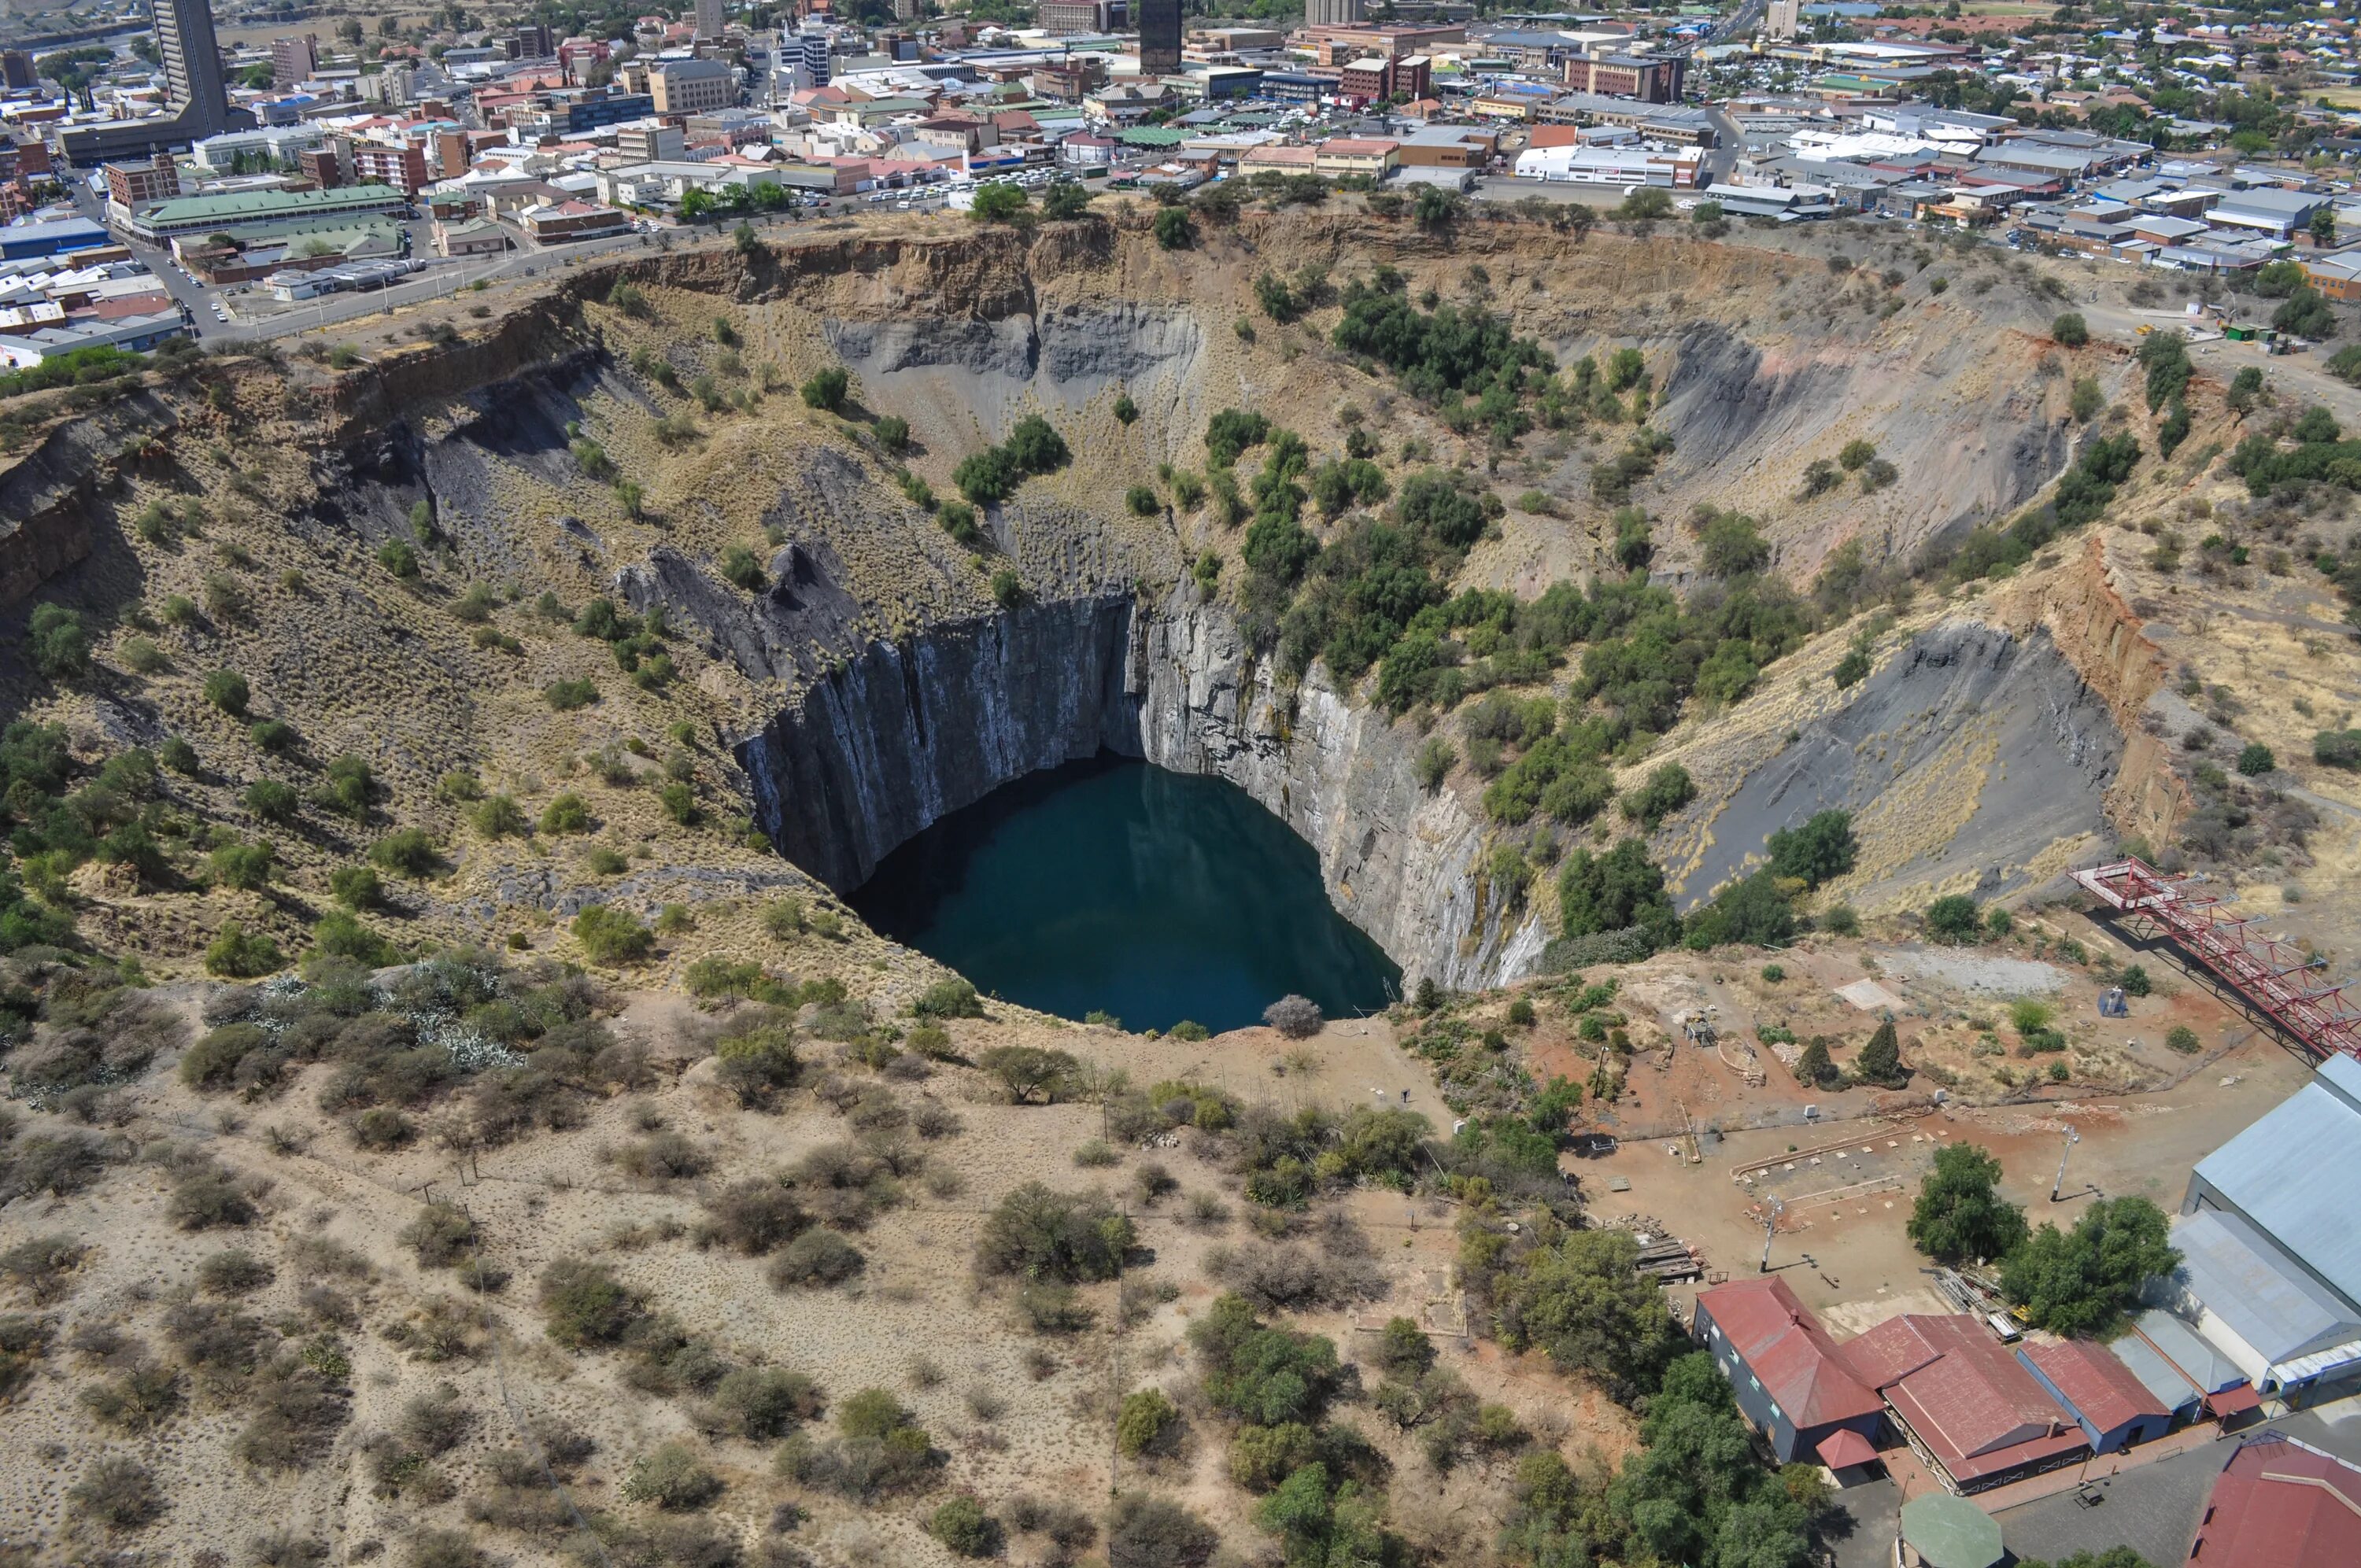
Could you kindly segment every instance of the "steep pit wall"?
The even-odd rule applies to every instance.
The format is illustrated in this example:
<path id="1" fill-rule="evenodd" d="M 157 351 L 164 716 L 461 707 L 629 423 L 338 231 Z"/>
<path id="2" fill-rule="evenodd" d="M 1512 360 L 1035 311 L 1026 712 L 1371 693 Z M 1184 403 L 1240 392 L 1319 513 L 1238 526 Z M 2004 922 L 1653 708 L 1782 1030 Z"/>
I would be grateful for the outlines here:
<path id="1" fill-rule="evenodd" d="M 1993 611 L 2008 625 L 2045 628 L 2062 654 L 2110 710 L 2125 740 L 2121 765 L 2105 798 L 2107 817 L 2120 833 L 2160 845 L 2172 842 L 2192 805 L 2187 784 L 2175 773 L 2166 744 L 2142 724 L 2142 715 L 2165 682 L 2168 667 L 2162 652 L 2144 633 L 2142 618 L 2132 609 L 2114 581 L 2108 561 L 2111 530 L 2093 531 L 2073 560 L 2041 581 L 1995 596 Z"/>
<path id="2" fill-rule="evenodd" d="M 737 748 L 761 822 L 786 857 L 840 891 L 860 884 L 884 854 L 928 825 L 1026 773 L 1108 749 L 1180 772 L 1226 778 L 1279 817 L 1316 850 L 1332 902 L 1415 978 L 1464 988 L 1493 983 L 1528 970 L 1544 942 L 1537 916 L 1503 911 L 1488 899 L 1480 873 L 1482 828 L 1451 795 L 1427 795 L 1414 773 L 1415 737 L 1314 680 L 1283 693 L 1224 612 L 1182 587 L 1159 604 L 1113 597 L 1029 604 L 998 617 L 938 626 L 903 644 L 873 643 Z"/>

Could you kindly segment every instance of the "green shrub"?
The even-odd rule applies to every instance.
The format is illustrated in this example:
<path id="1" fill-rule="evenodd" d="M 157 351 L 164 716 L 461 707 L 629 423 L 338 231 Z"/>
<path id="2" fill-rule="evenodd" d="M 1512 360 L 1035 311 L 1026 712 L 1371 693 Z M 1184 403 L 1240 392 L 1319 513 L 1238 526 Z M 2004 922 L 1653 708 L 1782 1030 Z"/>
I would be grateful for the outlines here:
<path id="1" fill-rule="evenodd" d="M 841 1234 L 830 1229 L 816 1228 L 804 1231 L 781 1250 L 767 1274 L 774 1288 L 831 1287 L 850 1279 L 865 1268 L 865 1255 Z"/>
<path id="2" fill-rule="evenodd" d="M 935 1019 L 983 1016 L 983 1008 L 972 984 L 964 979 L 953 976 L 931 983 L 913 1004 L 913 1012 L 921 1018 Z"/>
<path id="3" fill-rule="evenodd" d="M 36 669 L 44 676 L 57 681 L 82 675 L 88 666 L 89 642 L 80 613 L 67 607 L 46 602 L 36 605 L 27 620 L 27 636 Z"/>
<path id="4" fill-rule="evenodd" d="M 539 1285 L 539 1300 L 546 1321 L 546 1332 L 551 1341 L 568 1348 L 595 1348 L 618 1343 L 642 1317 L 643 1309 L 638 1297 L 620 1283 L 606 1266 L 563 1256 L 544 1267 Z"/>
<path id="5" fill-rule="evenodd" d="M 285 967 L 285 960 L 277 944 L 264 933 L 248 933 L 240 922 L 228 921 L 204 952 L 203 962 L 206 972 L 229 979 L 251 979 L 271 974 Z"/>
<path id="6" fill-rule="evenodd" d="M 378 840 L 368 852 L 370 862 L 382 870 L 415 879 L 422 879 L 434 873 L 441 865 L 441 856 L 433 839 L 423 828 L 413 827 L 395 830 Z"/>
<path id="7" fill-rule="evenodd" d="M 586 678 L 572 678 L 555 681 L 544 689 L 544 697 L 551 707 L 558 711 L 574 711 L 598 702 L 599 694 L 595 683 Z"/>
<path id="8" fill-rule="evenodd" d="M 653 933 L 633 917 L 609 905 L 594 905 L 583 908 L 572 923 L 573 933 L 592 962 L 613 967 L 643 960 L 653 947 Z"/>
<path id="9" fill-rule="evenodd" d="M 2202 1048 L 2201 1038 L 2193 1029 L 2186 1025 L 2175 1025 L 2167 1031 L 2164 1042 L 2168 1047 L 2180 1054 L 2194 1054 Z"/>
<path id="10" fill-rule="evenodd" d="M 725 1486 L 718 1475 L 700 1463 L 683 1443 L 667 1442 L 631 1463 L 619 1493 L 626 1501 L 650 1503 L 666 1511 L 686 1511 L 703 1508 L 720 1495 Z"/>
<path id="11" fill-rule="evenodd" d="M 975 1558 L 992 1555 L 998 1550 L 1001 1533 L 997 1525 L 975 1498 L 963 1493 L 939 1505 L 928 1519 L 928 1530 L 944 1548 L 959 1557 Z"/>
<path id="12" fill-rule="evenodd" d="M 1922 917 L 1927 932 L 1938 940 L 1952 943 L 1972 942 L 1982 927 L 1974 901 L 1964 894 L 1950 894 L 1938 898 L 1927 907 Z"/>
<path id="13" fill-rule="evenodd" d="M 544 809 L 539 821 L 540 831 L 549 834 L 576 834 L 590 831 L 594 825 L 587 803 L 579 795 L 567 792 L 555 796 Z"/>
<path id="14" fill-rule="evenodd" d="M 1117 1431 L 1118 1447 L 1126 1456 L 1137 1457 L 1157 1445 L 1179 1417 L 1179 1409 L 1160 1388 L 1150 1387 L 1133 1392 L 1123 1399 L 1118 1414 Z"/>
<path id="15" fill-rule="evenodd" d="M 416 551 L 407 543 L 398 540 L 390 540 L 380 545 L 375 554 L 375 559 L 381 568 L 397 578 L 409 579 L 419 576 L 419 560 Z"/>
<path id="16" fill-rule="evenodd" d="M 244 717 L 250 699 L 250 687 L 246 678 L 235 670 L 220 669 L 209 674 L 203 684 L 203 694 L 207 703 L 234 717 Z"/>
<path id="17" fill-rule="evenodd" d="M 978 1243 L 977 1260 L 980 1270 L 988 1275 L 1013 1275 L 1034 1280 L 1055 1280 L 1068 1284 L 1115 1277 L 1136 1238 L 1133 1225 L 1102 1193 L 1058 1193 L 1038 1182 L 1027 1182 L 1005 1198 L 987 1219 Z"/>

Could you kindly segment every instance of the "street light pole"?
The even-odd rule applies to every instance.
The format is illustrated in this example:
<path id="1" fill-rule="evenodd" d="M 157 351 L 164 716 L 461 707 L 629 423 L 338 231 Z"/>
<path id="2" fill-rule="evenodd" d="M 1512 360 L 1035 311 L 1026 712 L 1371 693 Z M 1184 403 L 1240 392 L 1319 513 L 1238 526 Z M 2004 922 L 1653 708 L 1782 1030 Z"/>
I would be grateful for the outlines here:
<path id="1" fill-rule="evenodd" d="M 1768 1212 L 1765 1218 L 1765 1242 L 1758 1273 L 1766 1274 L 1770 1271 L 1770 1258 L 1776 1222 L 1784 1214 L 1784 1203 L 1781 1200 L 1774 1198 L 1770 1201 Z"/>
<path id="2" fill-rule="evenodd" d="M 2072 1148 L 2079 1141 L 2079 1132 L 2070 1124 L 2067 1130 L 2057 1178 L 2049 1199 L 2052 1203 L 2059 1201 L 2067 1168 L 2067 1164 Z"/>

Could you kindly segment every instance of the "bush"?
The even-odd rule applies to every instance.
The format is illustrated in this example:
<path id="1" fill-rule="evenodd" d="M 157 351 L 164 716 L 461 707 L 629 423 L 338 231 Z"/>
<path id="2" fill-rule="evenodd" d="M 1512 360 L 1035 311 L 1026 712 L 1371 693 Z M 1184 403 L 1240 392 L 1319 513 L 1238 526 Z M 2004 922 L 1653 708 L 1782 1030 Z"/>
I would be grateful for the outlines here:
<path id="1" fill-rule="evenodd" d="M 809 1222 L 781 1181 L 753 1177 L 735 1183 L 704 1200 L 713 1235 L 748 1255 L 761 1255 L 793 1238 Z"/>
<path id="2" fill-rule="evenodd" d="M 1981 922 L 1973 899 L 1962 894 L 1950 894 L 1938 898 L 1925 909 L 1923 919 L 1927 931 L 1939 941 L 1956 944 L 1974 941 L 1981 929 Z"/>
<path id="3" fill-rule="evenodd" d="M 455 1267 L 476 1245 L 478 1236 L 470 1217 L 456 1203 L 431 1201 L 401 1234 L 398 1240 L 413 1250 L 423 1267 Z"/>
<path id="4" fill-rule="evenodd" d="M 211 1255 L 199 1264 L 197 1277 L 200 1288 L 211 1294 L 225 1296 L 246 1296 L 269 1284 L 276 1275 L 271 1265 L 239 1248 L 229 1248 Z"/>
<path id="5" fill-rule="evenodd" d="M 913 1004 L 913 1011 L 919 1018 L 933 1019 L 983 1016 L 983 1008 L 972 984 L 962 978 L 951 977 L 931 983 Z"/>
<path id="6" fill-rule="evenodd" d="M 245 717 L 250 699 L 250 687 L 246 678 L 236 671 L 222 668 L 208 674 L 203 684 L 203 694 L 207 703 L 234 717 Z"/>
<path id="7" fill-rule="evenodd" d="M 571 927 L 575 937 L 593 962 L 611 966 L 635 963 L 644 959 L 653 947 L 653 932 L 632 916 L 608 905 L 592 905 L 584 908 L 576 917 Z"/>
<path id="8" fill-rule="evenodd" d="M 36 667 L 44 677 L 60 680 L 80 675 L 88 666 L 89 641 L 79 612 L 49 602 L 36 605 L 27 621 L 27 636 Z"/>
<path id="9" fill-rule="evenodd" d="M 161 1516 L 168 1503 L 148 1469 L 127 1456 L 109 1454 L 94 1460 L 67 1492 L 68 1511 L 111 1532 L 126 1532 L 142 1529 Z"/>
<path id="10" fill-rule="evenodd" d="M 704 1508 L 724 1490 L 720 1478 L 702 1464 L 685 1444 L 668 1442 L 632 1463 L 619 1491 L 624 1501 L 651 1503 L 666 1511 L 685 1511 Z"/>
<path id="11" fill-rule="evenodd" d="M 1211 1561 L 1220 1540 L 1211 1527 L 1174 1502 L 1134 1491 L 1118 1497 L 1110 1509 L 1107 1523 L 1107 1559 L 1116 1568 L 1202 1568 Z"/>
<path id="12" fill-rule="evenodd" d="M 993 1555 L 999 1547 L 1001 1533 L 997 1524 L 975 1498 L 963 1493 L 944 1502 L 934 1510 L 928 1522 L 928 1531 L 956 1556 L 973 1558 Z"/>
<path id="13" fill-rule="evenodd" d="M 807 406 L 830 412 L 840 412 L 850 393 L 850 374 L 842 367 L 831 367 L 818 371 L 802 384 L 799 394 Z"/>
<path id="14" fill-rule="evenodd" d="M 783 1249 L 768 1271 L 769 1283 L 775 1288 L 833 1287 L 850 1279 L 865 1268 L 865 1256 L 850 1241 L 833 1230 L 816 1228 L 804 1231 Z"/>
<path id="15" fill-rule="evenodd" d="M 414 878 L 423 878 L 432 874 L 439 866 L 441 858 L 433 839 L 422 828 L 409 828 L 397 830 L 378 840 L 369 850 L 368 860 L 382 870 Z"/>
<path id="16" fill-rule="evenodd" d="M 977 1064 L 1004 1085 L 1016 1103 L 1023 1104 L 1038 1094 L 1043 1103 L 1052 1103 L 1072 1093 L 1081 1077 L 1081 1063 L 1070 1053 L 1031 1047 L 996 1047 L 983 1052 Z"/>
<path id="17" fill-rule="evenodd" d="M 1290 994 L 1281 998 L 1266 1008 L 1263 1015 L 1264 1023 L 1285 1037 L 1294 1039 L 1309 1038 L 1318 1034 L 1323 1025 L 1323 1013 L 1317 1004 L 1300 995 Z"/>
<path id="18" fill-rule="evenodd" d="M 2201 1049 L 2201 1038 L 2193 1029 L 2186 1025 L 2175 1025 L 2167 1031 L 2164 1042 L 2168 1047 L 2180 1054 L 2194 1054 Z"/>
<path id="19" fill-rule="evenodd" d="M 401 540 L 389 540 L 376 550 L 375 558 L 381 568 L 397 578 L 407 579 L 418 576 L 420 568 L 417 553 L 412 545 Z"/>
<path id="20" fill-rule="evenodd" d="M 1696 787 L 1686 769 L 1676 762 L 1666 762 L 1654 769 L 1640 787 L 1625 795 L 1618 806 L 1626 818 L 1639 823 L 1653 833 L 1667 817 L 1689 805 L 1696 797 Z"/>
<path id="21" fill-rule="evenodd" d="M 546 1333 L 553 1342 L 568 1348 L 591 1348 L 617 1344 L 643 1314 L 639 1298 L 620 1283 L 606 1266 L 563 1256 L 545 1266 L 540 1279 L 539 1300 L 546 1320 Z"/>
<path id="22" fill-rule="evenodd" d="M 577 794 L 567 792 L 555 796 L 545 806 L 539 819 L 539 830 L 546 834 L 577 834 L 589 831 L 594 825 L 587 802 Z"/>
<path id="23" fill-rule="evenodd" d="M 1123 1399 L 1118 1415 L 1117 1436 L 1119 1449 L 1126 1456 L 1137 1457 L 1156 1446 L 1179 1417 L 1179 1409 L 1160 1388 L 1150 1387 L 1133 1392 Z"/>
<path id="24" fill-rule="evenodd" d="M 2242 775 L 2255 777 L 2275 771 L 2277 766 L 2274 755 L 2270 748 L 2260 742 L 2250 742 L 2242 749 L 2235 762 L 2236 771 Z"/>
<path id="25" fill-rule="evenodd" d="M 285 960 L 276 942 L 263 933 L 248 933 L 240 922 L 226 922 L 217 938 L 205 948 L 203 962 L 207 973 L 232 979 L 253 979 L 270 974 L 285 967 Z"/>
<path id="26" fill-rule="evenodd" d="M 1075 1193 L 1057 1192 L 1038 1182 L 1028 1182 L 1005 1197 L 987 1220 L 977 1245 L 977 1266 L 986 1275 L 1013 1275 L 1034 1280 L 1054 1280 L 1069 1284 L 1115 1277 L 1136 1237 L 1132 1223 L 1099 1192 Z"/>
<path id="27" fill-rule="evenodd" d="M 0 1254 L 0 1277 L 36 1305 L 46 1305 L 66 1295 L 69 1277 L 88 1252 L 70 1235 L 52 1234 L 28 1238 Z"/>
<path id="28" fill-rule="evenodd" d="M 725 1375 L 711 1395 L 714 1407 L 729 1416 L 737 1433 L 753 1441 L 770 1441 L 785 1436 L 802 1423 L 817 1417 L 825 1406 L 818 1386 L 808 1376 L 777 1368 L 741 1368 Z"/>
<path id="29" fill-rule="evenodd" d="M 2084 317 L 2077 313 L 2065 313 L 2055 317 L 2051 324 L 2051 337 L 2061 345 L 2070 348 L 2079 348 L 2087 345 L 2091 337 Z"/>
<path id="30" fill-rule="evenodd" d="M 586 678 L 574 678 L 556 681 L 544 689 L 544 697 L 550 707 L 556 711 L 574 711 L 598 702 L 600 696 L 595 683 Z"/>

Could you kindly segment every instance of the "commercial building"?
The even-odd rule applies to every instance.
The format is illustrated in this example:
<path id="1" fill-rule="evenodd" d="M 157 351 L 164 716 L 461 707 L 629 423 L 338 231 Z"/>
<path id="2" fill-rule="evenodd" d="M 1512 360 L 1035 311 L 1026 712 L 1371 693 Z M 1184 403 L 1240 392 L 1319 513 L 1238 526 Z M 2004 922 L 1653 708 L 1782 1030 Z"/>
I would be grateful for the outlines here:
<path id="1" fill-rule="evenodd" d="M 1488 165 L 1497 148 L 1498 133 L 1488 126 L 1429 126 L 1400 137 L 1398 161 L 1400 167 L 1480 170 Z"/>
<path id="2" fill-rule="evenodd" d="M 1351 26 L 1363 22 L 1367 14 L 1365 0 L 1307 0 L 1304 20 L 1310 26 Z"/>
<path id="3" fill-rule="evenodd" d="M 689 115 L 729 106 L 737 103 L 738 91 L 734 69 L 729 62 L 716 60 L 664 60 L 649 71 L 654 112 L 664 115 Z"/>
<path id="4" fill-rule="evenodd" d="M 148 162 L 109 163 L 104 170 L 109 205 L 127 210 L 140 203 L 178 196 L 182 190 L 177 161 L 168 153 L 159 153 Z"/>
<path id="5" fill-rule="evenodd" d="M 38 364 L 45 358 L 66 355 L 85 348 L 107 346 L 132 352 L 146 351 L 172 337 L 188 335 L 188 326 L 181 313 L 176 309 L 109 320 L 93 320 L 82 324 L 41 328 L 28 333 L 0 334 L 0 362 L 16 369 Z"/>
<path id="6" fill-rule="evenodd" d="M 2250 1377 L 2258 1394 L 2294 1404 L 2314 1400 L 2328 1389 L 2361 1378 L 2361 1063 L 2338 1054 L 2320 1063 L 2310 1083 L 2196 1166 L 2171 1235 L 2184 1260 L 2171 1280 L 2184 1315 Z"/>
<path id="7" fill-rule="evenodd" d="M 302 150 L 321 147 L 327 139 L 327 132 L 314 122 L 284 126 L 264 126 L 226 132 L 196 141 L 192 148 L 197 167 L 211 173 L 233 170 L 241 159 L 258 158 L 275 165 L 295 160 Z"/>
<path id="8" fill-rule="evenodd" d="M 2208 221 L 2217 226 L 2227 226 L 2261 233 L 2278 240 L 2291 240 L 2298 231 L 2307 228 L 2314 213 L 2334 206 L 2333 195 L 2264 188 L 2230 192 L 2206 213 Z"/>
<path id="9" fill-rule="evenodd" d="M 1844 1345 L 1845 1360 L 1859 1380 L 1881 1393 L 1914 1452 L 1953 1492 L 1971 1493 L 2074 1462 L 2090 1454 L 2091 1445 L 2076 1420 L 1978 1319 L 1965 1315 L 1936 1316 L 1906 1314 L 1883 1322 Z"/>
<path id="10" fill-rule="evenodd" d="M 2167 1434 L 2173 1420 L 2173 1412 L 2108 1350 L 2081 1340 L 2021 1346 L 2016 1356 L 2037 1381 L 2075 1418 L 2094 1454 L 2107 1454 Z"/>
<path id="11" fill-rule="evenodd" d="M 2361 1560 L 2361 1469 L 2278 1432 L 2259 1433 L 2240 1443 L 2216 1479 L 2187 1561 L 2206 1568 L 2346 1568 Z"/>
<path id="12" fill-rule="evenodd" d="M 510 243 L 505 230 L 496 222 L 480 218 L 454 224 L 435 223 L 433 228 L 432 242 L 437 253 L 446 258 L 499 253 L 507 249 Z"/>
<path id="13" fill-rule="evenodd" d="M 1656 152 L 1640 148 L 1571 146 L 1531 148 L 1519 155 L 1514 170 L 1518 177 L 1548 181 L 1621 186 L 1642 185 L 1684 189 L 1695 186 L 1702 155 L 1691 148 L 1675 153 Z"/>
<path id="14" fill-rule="evenodd" d="M 1387 98 L 1417 99 L 1429 95 L 1431 61 L 1424 56 L 1396 57 L 1371 55 L 1345 64 L 1336 88 L 1341 96 L 1367 103 Z"/>
<path id="15" fill-rule="evenodd" d="M 630 232 L 631 220 L 623 212 L 578 201 L 568 202 L 528 207 L 518 214 L 518 223 L 529 237 L 543 245 L 571 242 Z"/>
<path id="16" fill-rule="evenodd" d="M 1128 0 L 1044 0 L 1036 7 L 1035 25 L 1052 34 L 1081 34 L 1102 35 L 1127 29 L 1129 23 Z"/>
<path id="17" fill-rule="evenodd" d="M 617 153 L 627 161 L 642 163 L 679 159 L 686 146 L 685 133 L 680 127 L 667 125 L 650 124 L 625 126 L 618 132 Z"/>
<path id="18" fill-rule="evenodd" d="M 1336 137 L 1316 145 L 1313 171 L 1329 179 L 1357 174 L 1382 181 L 1397 166 L 1400 145 L 1392 139 Z"/>
<path id="19" fill-rule="evenodd" d="M 1698 1296 L 1693 1330 L 1730 1382 L 1741 1409 L 1764 1436 L 1780 1464 L 1817 1461 L 1840 1473 L 1872 1462 L 1884 1425 L 1884 1401 L 1855 1376 L 1838 1347 L 1782 1278 L 1759 1277 L 1712 1287 Z"/>
<path id="20" fill-rule="evenodd" d="M 1137 8 L 1140 36 L 1140 68 L 1143 75 L 1153 77 L 1179 72 L 1182 62 L 1181 0 L 1140 0 Z"/>
<path id="21" fill-rule="evenodd" d="M 1687 62 L 1685 54 L 1658 57 L 1604 53 L 1574 56 L 1564 63 L 1565 85 L 1575 91 L 1667 104 L 1679 103 Z"/>
<path id="22" fill-rule="evenodd" d="M 110 242 L 107 231 L 101 225 L 80 217 L 50 219 L 23 219 L 0 226 L 0 261 L 53 257 L 105 246 Z"/>
<path id="23" fill-rule="evenodd" d="M 723 0 L 696 0 L 695 12 L 695 35 L 698 39 L 718 41 L 722 38 L 724 29 L 724 10 Z"/>
<path id="24" fill-rule="evenodd" d="M 0 49 L 0 90 L 19 91 L 33 87 L 38 80 L 30 54 L 21 49 Z"/>
<path id="25" fill-rule="evenodd" d="M 313 79 L 318 71 L 318 53 L 315 35 L 306 35 L 273 39 L 270 48 L 274 88 L 283 91 Z"/>
<path id="26" fill-rule="evenodd" d="M 133 211 L 123 226 L 135 238 L 161 245 L 182 234 L 244 229 L 261 234 L 279 229 L 349 221 L 376 214 L 405 214 L 409 202 L 402 191 L 384 184 L 359 184 L 329 190 L 249 192 L 211 196 L 186 196 L 153 203 Z"/>

